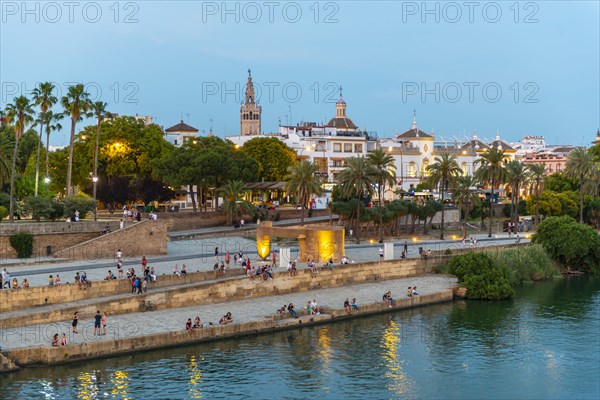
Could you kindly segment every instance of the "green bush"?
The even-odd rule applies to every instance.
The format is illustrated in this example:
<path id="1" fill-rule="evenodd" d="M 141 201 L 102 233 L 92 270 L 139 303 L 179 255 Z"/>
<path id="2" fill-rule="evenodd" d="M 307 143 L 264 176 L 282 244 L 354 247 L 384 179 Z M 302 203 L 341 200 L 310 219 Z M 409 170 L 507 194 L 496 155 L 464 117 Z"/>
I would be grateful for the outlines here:
<path id="1" fill-rule="evenodd" d="M 532 241 L 534 243 L 539 243 L 548 253 L 550 257 L 567 267 L 579 270 L 588 271 L 597 271 L 600 266 L 600 236 L 595 230 L 588 226 L 579 223 L 569 216 L 562 216 L 560 217 L 550 217 L 543 220 L 539 225 Z"/>
<path id="2" fill-rule="evenodd" d="M 0 206 L 0 221 L 5 218 L 9 215 L 9 211 L 7 207 L 3 206 Z"/>
<path id="3" fill-rule="evenodd" d="M 488 254 L 471 252 L 453 257 L 448 264 L 448 271 L 457 277 L 460 284 L 467 289 L 467 298 L 474 299 L 488 299 L 493 300 L 510 298 L 514 295 L 514 291 L 510 283 L 510 277 L 511 273 L 506 266 L 499 266 Z"/>
<path id="4" fill-rule="evenodd" d="M 79 211 L 80 215 L 79 218 L 83 220 L 88 212 L 93 212 L 95 208 L 95 201 L 89 197 L 79 196 L 71 196 L 64 199 L 64 211 L 66 215 L 71 216 L 75 214 L 75 211 Z"/>
<path id="5" fill-rule="evenodd" d="M 559 274 L 557 267 L 553 264 L 552 260 L 543 247 L 538 244 L 533 244 L 526 247 L 521 247 L 503 250 L 495 254 L 494 258 L 497 263 L 502 266 L 506 266 L 511 272 L 510 279 L 513 285 L 529 281 L 536 281 L 550 278 Z"/>
<path id="6" fill-rule="evenodd" d="M 502 209 L 503 214 L 505 218 L 509 218 L 511 215 L 511 204 L 505 204 Z"/>
<path id="7" fill-rule="evenodd" d="M 65 208 L 64 204 L 60 202 L 53 199 L 52 202 L 52 211 L 49 217 L 51 221 L 55 221 L 63 217 L 65 213 Z"/>
<path id="8" fill-rule="evenodd" d="M 33 235 L 29 233 L 25 232 L 20 232 L 10 236 L 9 241 L 14 250 L 16 251 L 19 258 L 28 258 L 32 256 L 33 252 Z"/>
<path id="9" fill-rule="evenodd" d="M 24 199 L 24 211 L 29 214 L 31 214 L 31 218 L 39 222 L 42 218 L 49 219 L 53 211 L 52 201 L 51 199 L 38 196 L 39 197 L 28 197 Z"/>
<path id="10" fill-rule="evenodd" d="M 449 248 L 447 248 L 444 252 L 445 255 L 449 255 L 453 254 L 452 250 Z"/>

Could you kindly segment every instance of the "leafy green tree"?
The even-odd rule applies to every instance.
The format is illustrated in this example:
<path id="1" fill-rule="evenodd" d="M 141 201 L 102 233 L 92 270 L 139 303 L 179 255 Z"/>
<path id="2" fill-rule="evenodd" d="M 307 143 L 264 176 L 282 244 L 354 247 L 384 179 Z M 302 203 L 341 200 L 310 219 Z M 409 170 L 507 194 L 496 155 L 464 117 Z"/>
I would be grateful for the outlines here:
<path id="1" fill-rule="evenodd" d="M 539 205 L 539 199 L 544 186 L 544 178 L 546 173 L 546 169 L 545 164 L 529 164 L 527 167 L 529 171 L 530 181 L 532 190 L 535 195 L 536 199 L 536 203 L 535 216 L 534 222 L 536 226 L 539 221 L 539 208 L 536 207 Z"/>
<path id="2" fill-rule="evenodd" d="M 78 196 L 72 196 L 65 198 L 63 202 L 65 207 L 65 214 L 71 216 L 78 210 L 80 214 L 80 219 L 84 219 L 88 212 L 93 212 L 96 205 L 93 199 L 89 198 L 89 197 L 77 195 Z"/>
<path id="3" fill-rule="evenodd" d="M 578 191 L 580 184 L 578 178 L 571 178 L 567 176 L 563 173 L 556 173 L 546 176 L 543 183 L 540 189 L 545 189 L 557 192 L 574 191 Z"/>
<path id="4" fill-rule="evenodd" d="M 301 213 L 301 225 L 304 225 L 304 214 L 306 205 L 312 193 L 319 195 L 322 193 L 322 189 L 320 181 L 315 176 L 315 174 L 318 170 L 318 166 L 315 164 L 305 160 L 297 164 L 292 165 L 288 167 L 288 174 L 284 179 L 286 182 L 286 191 L 292 193 L 296 193 L 298 200 L 302 206 Z"/>
<path id="5" fill-rule="evenodd" d="M 427 180 L 430 185 L 434 187 L 440 187 L 441 201 L 441 219 L 440 240 L 444 240 L 445 208 L 445 195 L 447 188 L 452 186 L 456 178 L 462 174 L 462 170 L 458 165 L 456 156 L 452 156 L 447 153 L 444 153 L 434 159 L 434 163 L 428 166 L 427 169 L 429 176 Z"/>
<path id="6" fill-rule="evenodd" d="M 42 137 L 44 129 L 44 124 L 48 123 L 46 116 L 48 112 L 59 100 L 53 95 L 53 93 L 55 86 L 50 82 L 39 83 L 38 87 L 34 88 L 32 95 L 34 105 L 40 108 L 40 112 L 38 120 L 39 128 L 39 137 L 37 141 L 37 155 L 36 162 L 35 185 L 35 197 L 38 193 L 40 160 Z"/>
<path id="7" fill-rule="evenodd" d="M 226 223 L 231 224 L 234 217 L 239 217 L 244 213 L 249 213 L 254 211 L 254 206 L 248 201 L 243 199 L 242 196 L 245 190 L 245 183 L 241 181 L 229 181 L 220 189 L 220 193 L 224 198 L 223 209 L 227 217 Z"/>
<path id="8" fill-rule="evenodd" d="M 506 266 L 497 264 L 488 254 L 471 252 L 461 255 L 455 256 L 448 262 L 448 271 L 457 277 L 460 285 L 467 289 L 467 297 L 471 299 L 477 299 L 498 300 L 512 297 L 515 293 L 510 283 L 511 272 Z"/>
<path id="9" fill-rule="evenodd" d="M 544 219 L 539 225 L 532 241 L 541 244 L 551 257 L 564 265 L 574 269 L 593 270 L 597 270 L 600 265 L 600 235 L 593 229 L 587 225 L 581 224 L 571 217 L 567 216 L 553 217 Z"/>
<path id="10" fill-rule="evenodd" d="M 71 119 L 71 127 L 69 147 L 69 152 L 67 168 L 66 187 L 66 196 L 72 195 L 72 182 L 73 154 L 75 141 L 76 123 L 82 120 L 82 116 L 87 115 L 91 105 L 89 94 L 85 89 L 84 84 L 78 84 L 69 86 L 67 94 L 61 98 L 61 102 L 66 114 L 70 115 Z"/>
<path id="11" fill-rule="evenodd" d="M 0 206 L 0 222 L 9 215 L 9 211 L 6 207 L 2 206 Z"/>
<path id="12" fill-rule="evenodd" d="M 583 210 L 584 196 L 595 191 L 597 188 L 595 180 L 597 179 L 599 173 L 598 168 L 594 161 L 594 156 L 590 149 L 581 148 L 577 148 L 570 153 L 565 171 L 565 175 L 572 178 L 577 178 L 581 184 L 579 189 L 580 193 L 580 203 L 579 207 L 580 211 L 579 223 L 583 223 Z"/>
<path id="13" fill-rule="evenodd" d="M 556 216 L 561 215 L 562 211 L 562 205 L 558 197 L 554 191 L 544 190 L 539 198 L 529 198 L 527 204 L 527 211 L 531 214 L 537 213 L 546 216 Z"/>
<path id="14" fill-rule="evenodd" d="M 492 237 L 492 227 L 493 209 L 492 205 L 495 186 L 504 183 L 505 179 L 505 152 L 493 146 L 490 150 L 482 154 L 480 159 L 476 160 L 475 163 L 478 167 L 476 174 L 477 179 L 481 182 L 488 185 L 490 189 L 490 198 L 489 217 L 490 221 L 489 228 L 488 237 Z"/>
<path id="15" fill-rule="evenodd" d="M 15 201 L 14 197 L 15 191 L 15 184 L 16 166 L 19 141 L 25 131 L 26 126 L 33 121 L 33 116 L 34 112 L 31 104 L 28 98 L 24 96 L 21 96 L 14 99 L 14 103 L 7 104 L 6 113 L 8 120 L 14 122 L 15 138 L 11 172 L 10 197 L 9 219 L 10 223 L 14 221 L 14 209 Z"/>
<path id="16" fill-rule="evenodd" d="M 288 167 L 296 163 L 296 155 L 293 149 L 289 148 L 286 144 L 274 137 L 258 137 L 250 140 L 241 147 L 240 151 L 252 158 L 258 163 L 258 176 L 266 181 L 282 181 L 288 172 Z"/>
<path id="17" fill-rule="evenodd" d="M 347 160 L 347 167 L 338 174 L 337 182 L 340 186 L 341 192 L 343 196 L 354 197 L 360 200 L 364 196 L 373 194 L 373 187 L 376 181 L 376 172 L 372 165 L 368 162 L 366 158 L 362 157 L 352 157 Z M 355 237 L 357 242 L 359 242 L 360 216 L 360 206 L 361 200 L 356 209 L 356 216 Z"/>

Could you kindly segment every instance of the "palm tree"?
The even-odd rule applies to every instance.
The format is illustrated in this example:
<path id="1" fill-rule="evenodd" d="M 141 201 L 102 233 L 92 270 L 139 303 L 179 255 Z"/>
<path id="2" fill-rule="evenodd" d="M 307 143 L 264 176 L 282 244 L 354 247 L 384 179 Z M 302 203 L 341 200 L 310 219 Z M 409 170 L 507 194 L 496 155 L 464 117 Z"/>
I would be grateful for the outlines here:
<path id="1" fill-rule="evenodd" d="M 11 168 L 11 151 L 13 150 L 14 142 L 8 135 L 1 135 L 0 138 L 0 187 L 5 184 L 6 180 L 10 178 Z"/>
<path id="2" fill-rule="evenodd" d="M 539 205 L 540 197 L 543 185 L 546 169 L 545 164 L 528 164 L 527 168 L 529 172 L 530 181 L 533 187 L 533 191 L 535 192 L 536 202 L 536 211 L 535 224 L 537 225 L 539 218 Z"/>
<path id="3" fill-rule="evenodd" d="M 479 196 L 477 192 L 472 189 L 477 183 L 474 177 L 470 176 L 459 176 L 456 180 L 454 189 L 453 190 L 453 197 L 459 206 L 459 209 L 463 210 L 464 215 L 463 234 L 463 238 L 466 239 L 467 233 L 468 216 L 470 212 L 479 201 Z"/>
<path id="4" fill-rule="evenodd" d="M 367 161 L 375 170 L 375 178 L 377 183 L 379 208 L 383 205 L 383 200 L 385 193 L 385 186 L 393 187 L 396 183 L 396 168 L 393 157 L 387 154 L 382 149 L 377 149 L 367 155 Z"/>
<path id="5" fill-rule="evenodd" d="M 18 146 L 19 140 L 24 133 L 27 125 L 33 121 L 33 116 L 34 112 L 29 99 L 25 96 L 21 96 L 14 99 L 14 103 L 8 104 L 6 107 L 6 112 L 7 118 L 15 123 L 15 137 L 11 173 L 9 217 L 9 222 L 14 222 L 14 192 L 16 169 L 16 165 L 18 150 Z"/>
<path id="6" fill-rule="evenodd" d="M 66 192 L 67 196 L 71 195 L 71 181 L 72 177 L 73 155 L 75 135 L 76 126 L 77 122 L 81 120 L 82 116 L 86 116 L 91 106 L 89 98 L 89 93 L 86 92 L 83 84 L 78 84 L 71 86 L 69 86 L 67 95 L 62 97 L 61 102 L 66 114 L 71 116 L 71 127 L 67 173 Z"/>
<path id="7" fill-rule="evenodd" d="M 516 160 L 514 160 L 507 163 L 505 167 L 506 169 L 506 182 L 511 186 L 511 219 L 512 225 L 515 229 L 518 216 L 518 199 L 521 186 L 525 184 L 530 178 L 529 171 L 525 164 Z"/>
<path id="8" fill-rule="evenodd" d="M 286 191 L 289 192 L 296 193 L 299 201 L 302 207 L 301 216 L 301 225 L 304 225 L 304 217 L 305 207 L 311 194 L 315 194 L 320 195 L 322 192 L 321 182 L 315 177 L 315 174 L 318 170 L 318 165 L 305 160 L 304 160 L 299 163 L 288 167 L 288 174 L 284 179 L 286 182 Z"/>
<path id="9" fill-rule="evenodd" d="M 224 198 L 223 208 L 227 217 L 227 224 L 231 224 L 234 216 L 236 217 L 240 216 L 244 212 L 251 212 L 255 207 L 248 201 L 241 198 L 242 195 L 245 190 L 245 182 L 238 180 L 234 181 L 229 181 L 220 189 L 220 193 Z"/>
<path id="10" fill-rule="evenodd" d="M 46 113 L 56 104 L 58 100 L 52 93 L 55 88 L 55 86 L 50 82 L 39 83 L 39 86 L 34 89 L 32 93 L 33 104 L 40 108 L 39 121 L 40 129 L 37 148 L 35 183 L 34 196 L 37 196 L 39 181 L 40 157 L 41 150 L 42 136 L 44 125 L 46 121 Z"/>
<path id="11" fill-rule="evenodd" d="M 46 138 L 46 157 L 45 164 L 46 170 L 45 177 L 45 181 L 48 182 L 49 178 L 49 140 L 51 132 L 56 131 L 62 129 L 60 122 L 64 117 L 64 114 L 60 113 L 53 113 L 52 111 L 48 111 L 45 116 Z"/>
<path id="12" fill-rule="evenodd" d="M 428 166 L 426 170 L 430 175 L 428 178 L 428 184 L 432 187 L 440 186 L 441 198 L 441 223 L 440 240 L 444 240 L 444 224 L 445 220 L 444 215 L 445 193 L 447 188 L 452 186 L 455 179 L 462 174 L 462 170 L 458 165 L 456 156 L 452 156 L 447 153 L 444 153 L 434 159 L 434 163 Z"/>
<path id="13" fill-rule="evenodd" d="M 489 185 L 490 189 L 490 195 L 489 206 L 490 204 L 489 217 L 490 221 L 489 228 L 488 237 L 492 237 L 492 221 L 494 209 L 493 206 L 493 195 L 495 186 L 504 182 L 505 173 L 505 169 L 504 165 L 505 155 L 503 150 L 499 150 L 497 147 L 493 147 L 480 156 L 482 157 L 474 162 L 479 166 L 476 172 L 476 176 L 481 183 Z"/>
<path id="14" fill-rule="evenodd" d="M 96 117 L 97 121 L 96 139 L 95 144 L 93 171 L 93 198 L 96 202 L 98 175 L 97 171 L 98 167 L 98 162 L 99 142 L 101 123 L 104 117 L 105 117 L 111 114 L 106 111 L 107 103 L 101 101 L 97 101 L 91 105 L 92 113 Z M 97 221 L 97 210 L 98 206 L 96 204 L 94 212 L 94 220 Z M 193 193 L 192 195 L 192 200 L 194 200 Z M 194 206 L 195 209 L 195 203 Z"/>
<path id="15" fill-rule="evenodd" d="M 393 157 L 387 154 L 382 149 L 376 149 L 376 150 L 368 154 L 367 157 L 369 163 L 375 170 L 375 178 L 377 182 L 378 198 L 378 204 L 380 208 L 383 206 L 385 194 L 385 186 L 388 185 L 391 189 L 396 183 L 396 168 Z M 382 229 L 384 212 L 379 212 L 379 241 L 383 243 L 383 231 Z"/>
<path id="16" fill-rule="evenodd" d="M 364 195 L 371 195 L 373 192 L 373 187 L 376 181 L 377 172 L 371 164 L 367 160 L 367 158 L 361 156 L 347 159 L 347 167 L 338 174 L 337 181 L 340 186 L 342 195 L 347 196 L 353 196 L 358 199 L 355 232 L 356 241 L 359 242 L 360 213 L 361 197 Z"/>
<path id="17" fill-rule="evenodd" d="M 590 193 L 592 186 L 592 181 L 597 173 L 598 169 L 594 161 L 594 157 L 593 152 L 589 149 L 579 147 L 570 153 L 565 170 L 565 175 L 570 177 L 579 179 L 580 187 L 580 223 L 583 223 L 583 203 L 585 194 Z"/>

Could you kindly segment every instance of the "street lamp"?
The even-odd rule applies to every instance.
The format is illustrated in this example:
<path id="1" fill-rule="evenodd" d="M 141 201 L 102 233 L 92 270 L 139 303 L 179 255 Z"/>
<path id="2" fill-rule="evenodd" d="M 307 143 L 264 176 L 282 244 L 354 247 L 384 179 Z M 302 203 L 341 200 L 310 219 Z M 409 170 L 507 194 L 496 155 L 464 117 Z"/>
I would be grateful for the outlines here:
<path id="1" fill-rule="evenodd" d="M 97 188 L 98 176 L 93 175 L 95 176 L 92 177 L 93 185 L 93 199 L 95 204 L 94 213 L 94 221 L 97 221 L 97 211 L 98 207 L 96 198 L 97 196 Z M 96 158 L 95 169 L 96 170 L 97 168 L 97 160 Z"/>

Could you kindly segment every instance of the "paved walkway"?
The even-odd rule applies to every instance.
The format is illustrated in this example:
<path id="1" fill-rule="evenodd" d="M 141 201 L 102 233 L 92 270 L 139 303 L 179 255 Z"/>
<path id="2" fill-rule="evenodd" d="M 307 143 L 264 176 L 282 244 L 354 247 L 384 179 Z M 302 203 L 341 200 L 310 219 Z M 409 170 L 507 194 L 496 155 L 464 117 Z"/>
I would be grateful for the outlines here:
<path id="1" fill-rule="evenodd" d="M 107 336 L 93 336 L 94 315 L 80 315 L 78 334 L 71 333 L 70 321 L 55 323 L 2 329 L 0 325 L 0 343 L 3 348 L 10 349 L 34 346 L 49 346 L 53 335 L 65 333 L 70 343 L 79 343 L 87 341 L 113 340 L 127 337 L 174 331 L 184 330 L 187 319 L 199 316 L 205 326 L 210 322 L 217 324 L 219 319 L 227 312 L 232 312 L 234 322 L 247 322 L 259 320 L 274 315 L 281 306 L 293 302 L 298 310 L 303 310 L 308 300 L 315 299 L 320 307 L 342 309 L 345 298 L 357 298 L 357 305 L 381 302 L 382 294 L 391 289 L 393 297 L 400 298 L 404 297 L 408 286 L 417 286 L 421 294 L 430 294 L 449 289 L 456 281 L 453 277 L 438 275 L 429 275 L 417 277 L 367 283 L 335 288 L 320 289 L 280 295 L 246 299 L 214 304 L 196 305 L 192 304 L 188 307 L 150 312 L 108 316 Z M 260 280 L 256 282 L 257 286 L 261 284 Z"/>
<path id="2" fill-rule="evenodd" d="M 230 252 L 232 259 L 231 268 L 241 268 L 240 264 L 233 266 L 233 253 L 241 251 L 248 256 L 257 264 L 261 262 L 257 256 L 255 239 L 243 237 L 220 237 L 177 241 L 168 243 L 168 256 L 148 257 L 148 264 L 155 269 L 156 275 L 172 274 L 175 265 L 181 268 L 182 264 L 186 265 L 188 272 L 205 271 L 213 270 L 213 266 L 215 262 L 214 251 L 215 247 L 219 247 L 220 254 L 219 262 L 223 260 L 225 253 Z M 47 285 L 49 275 L 59 274 L 63 283 L 74 281 L 74 276 L 77 271 L 86 272 L 90 280 L 95 281 L 103 280 L 107 276 L 108 270 L 116 272 L 116 261 L 107 259 L 67 262 L 55 262 L 51 263 L 21 266 L 5 266 L 11 277 L 17 277 L 20 284 L 24 277 L 27 277 L 31 286 L 38 286 Z M 378 260 L 380 243 L 366 243 L 358 244 L 347 243 L 346 248 L 346 254 L 351 263 L 373 261 Z M 407 242 L 409 249 L 408 258 L 419 258 L 418 248 L 422 247 L 426 250 L 434 251 L 463 248 L 462 241 L 458 240 L 432 240 L 428 241 Z M 477 247 L 481 247 L 514 244 L 515 238 L 509 239 L 507 235 L 499 236 L 489 240 L 485 234 L 478 237 Z M 139 272 L 141 268 L 141 258 L 128 258 L 125 252 L 124 270 L 132 266 Z M 404 240 L 395 240 L 394 258 L 400 259 Z M 292 258 L 298 257 L 297 248 L 292 247 Z M 529 239 L 522 238 L 521 243 L 529 242 Z M 279 249 L 278 245 L 274 243 L 272 248 Z M 304 263 L 299 265 L 300 269 L 305 267 Z"/>

